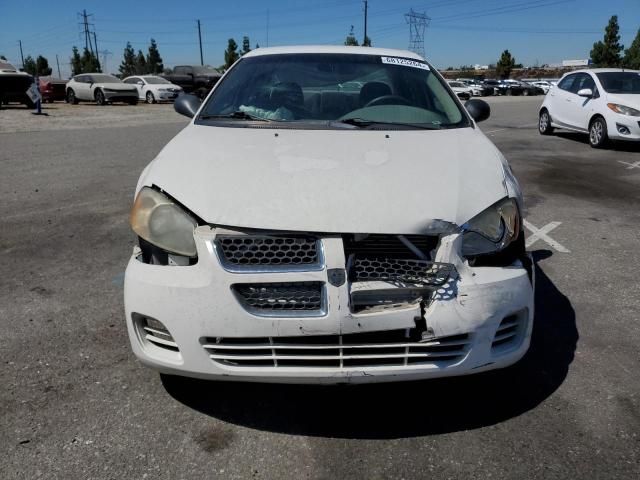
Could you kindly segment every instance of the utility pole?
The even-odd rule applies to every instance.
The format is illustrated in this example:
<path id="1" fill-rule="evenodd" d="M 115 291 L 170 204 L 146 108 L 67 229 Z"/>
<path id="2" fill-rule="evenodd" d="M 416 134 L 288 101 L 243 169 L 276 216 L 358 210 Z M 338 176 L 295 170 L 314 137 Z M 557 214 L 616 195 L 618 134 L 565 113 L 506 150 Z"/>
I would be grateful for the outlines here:
<path id="1" fill-rule="evenodd" d="M 19 40 L 20 51 L 22 64 L 22 68 L 24 71 L 24 59 L 22 45 L 21 40 Z"/>
<path id="2" fill-rule="evenodd" d="M 58 78 L 62 78 L 60 71 L 60 69 L 58 56 L 56 53 L 56 61 L 58 74 Z"/>
<path id="3" fill-rule="evenodd" d="M 201 66 L 203 66 L 203 52 L 202 47 L 201 28 L 201 24 L 199 19 L 197 20 L 198 30 L 199 42 L 200 54 Z"/>
<path id="4" fill-rule="evenodd" d="M 364 37 L 362 45 L 366 47 L 367 41 L 367 24 L 368 4 L 368 0 L 364 0 Z"/>
<path id="5" fill-rule="evenodd" d="M 431 18 L 424 13 L 415 12 L 412 8 L 408 13 L 404 15 L 407 23 L 410 29 L 410 33 L 409 50 L 415 52 L 423 57 L 425 56 L 424 41 L 424 33 L 431 20 Z"/>
<path id="6" fill-rule="evenodd" d="M 100 72 L 101 70 L 101 65 L 100 65 L 98 49 L 96 35 L 95 31 L 94 29 L 93 36 L 95 47 L 95 56 L 97 64 L 97 71 Z"/>

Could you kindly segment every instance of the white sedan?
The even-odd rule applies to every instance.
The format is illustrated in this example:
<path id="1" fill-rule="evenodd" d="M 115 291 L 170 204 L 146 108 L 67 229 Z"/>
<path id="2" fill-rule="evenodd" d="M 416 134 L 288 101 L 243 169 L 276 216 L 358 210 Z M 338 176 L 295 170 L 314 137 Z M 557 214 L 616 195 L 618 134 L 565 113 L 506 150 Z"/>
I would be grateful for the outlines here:
<path id="1" fill-rule="evenodd" d="M 524 247 L 522 191 L 505 158 L 476 125 L 490 115 L 489 105 L 478 99 L 468 100 L 464 109 L 437 70 L 414 52 L 367 47 L 303 46 L 254 49 L 236 62 L 204 101 L 192 95 L 180 95 L 173 107 L 192 120 L 143 171 L 138 182 L 130 220 L 138 241 L 126 269 L 124 295 L 127 327 L 133 352 L 143 363 L 165 373 L 224 380 L 318 383 L 394 381 L 469 374 L 505 367 L 518 361 L 528 349 L 533 323 L 533 265 Z M 347 83 L 358 88 L 339 89 Z"/>
<path id="2" fill-rule="evenodd" d="M 448 81 L 449 85 L 456 95 L 461 99 L 466 100 L 473 96 L 473 90 L 462 82 L 458 81 Z"/>
<path id="3" fill-rule="evenodd" d="M 552 85 L 550 82 L 544 81 L 536 81 L 534 82 L 529 82 L 533 85 L 538 87 L 542 89 L 544 94 L 548 93 L 548 92 Z"/>
<path id="4" fill-rule="evenodd" d="M 609 139 L 635 141 L 640 141 L 640 71 L 617 69 L 588 69 L 568 73 L 557 84 L 550 89 L 539 111 L 539 132 L 544 135 L 551 134 L 555 127 L 589 134 L 590 145 L 595 148 L 605 147 Z"/>
<path id="5" fill-rule="evenodd" d="M 135 85 L 138 92 L 138 96 L 140 100 L 144 100 L 150 104 L 162 101 L 173 101 L 182 92 L 182 88 L 161 77 L 152 75 L 142 75 L 138 76 L 131 76 L 124 79 L 124 83 Z"/>

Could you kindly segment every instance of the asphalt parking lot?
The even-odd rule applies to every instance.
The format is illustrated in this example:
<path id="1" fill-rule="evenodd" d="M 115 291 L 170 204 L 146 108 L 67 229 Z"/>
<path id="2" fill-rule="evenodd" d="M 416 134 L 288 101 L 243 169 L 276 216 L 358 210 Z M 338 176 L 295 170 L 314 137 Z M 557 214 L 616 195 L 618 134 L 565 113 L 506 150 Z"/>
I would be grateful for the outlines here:
<path id="1" fill-rule="evenodd" d="M 621 145 L 606 151 L 590 149 L 586 137 L 565 133 L 543 138 L 536 130 L 536 113 L 543 97 L 491 97 L 492 117 L 480 126 L 510 160 L 525 193 L 528 245 L 537 262 L 536 320 L 531 350 L 520 364 L 505 370 L 461 378 L 402 384 L 326 387 L 220 383 L 162 377 L 138 364 L 131 353 L 124 322 L 122 291 L 123 271 L 135 240 L 127 220 L 139 172 L 186 122 L 167 105 L 95 107 L 55 104 L 47 117 L 36 117 L 22 109 L 0 110 L 0 383 L 0 478 L 4 479 L 379 478 L 551 478 L 628 479 L 640 477 L 640 255 L 640 146 Z"/>

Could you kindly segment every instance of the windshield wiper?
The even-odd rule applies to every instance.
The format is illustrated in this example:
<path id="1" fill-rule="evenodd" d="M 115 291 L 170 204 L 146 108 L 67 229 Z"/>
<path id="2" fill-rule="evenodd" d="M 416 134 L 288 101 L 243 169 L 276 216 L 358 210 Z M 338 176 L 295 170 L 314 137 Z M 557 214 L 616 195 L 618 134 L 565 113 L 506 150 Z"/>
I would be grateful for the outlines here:
<path id="1" fill-rule="evenodd" d="M 343 124 L 352 125 L 357 127 L 364 128 L 377 125 L 392 125 L 404 127 L 408 127 L 418 129 L 435 130 L 443 127 L 439 124 L 426 124 L 410 123 L 396 122 L 374 121 L 356 117 L 357 118 L 349 118 L 341 120 L 337 120 L 330 123 L 333 124 Z"/>
<path id="2" fill-rule="evenodd" d="M 203 120 L 210 119 L 230 119 L 253 120 L 262 121 L 266 122 L 270 122 L 271 120 L 261 117 L 249 114 L 248 112 L 240 111 L 235 111 L 229 114 L 204 114 L 199 117 Z"/>

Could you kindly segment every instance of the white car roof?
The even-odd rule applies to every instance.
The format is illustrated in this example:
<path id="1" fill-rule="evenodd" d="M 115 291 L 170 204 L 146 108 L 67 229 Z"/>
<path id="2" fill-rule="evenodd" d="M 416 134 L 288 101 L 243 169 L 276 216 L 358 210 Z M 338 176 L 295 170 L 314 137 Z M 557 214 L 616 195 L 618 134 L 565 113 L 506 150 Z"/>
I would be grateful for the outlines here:
<path id="1" fill-rule="evenodd" d="M 625 72 L 629 72 L 640 73 L 640 70 L 627 69 L 619 68 L 589 68 L 587 69 L 582 69 L 569 72 L 565 75 L 572 73 L 585 73 L 589 72 L 596 73 L 608 73 Z"/>
<path id="2" fill-rule="evenodd" d="M 287 46 L 271 47 L 255 49 L 243 56 L 246 58 L 257 56 L 277 54 L 315 53 L 353 54 L 369 55 L 392 56 L 408 58 L 424 61 L 422 57 L 416 53 L 404 50 L 369 47 L 343 46 L 321 45 L 307 45 L 303 46 Z"/>

